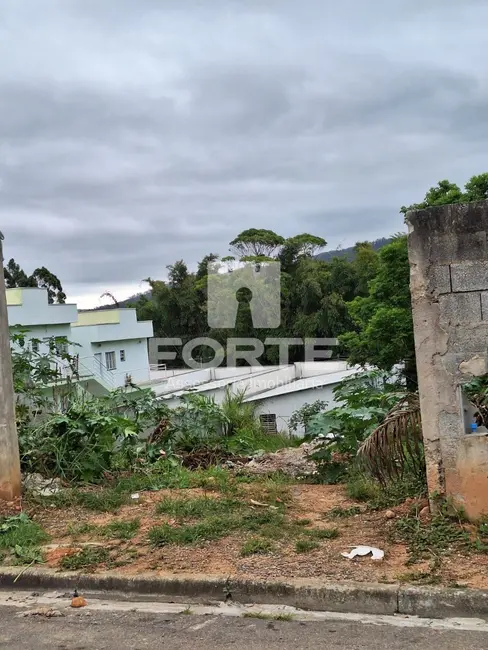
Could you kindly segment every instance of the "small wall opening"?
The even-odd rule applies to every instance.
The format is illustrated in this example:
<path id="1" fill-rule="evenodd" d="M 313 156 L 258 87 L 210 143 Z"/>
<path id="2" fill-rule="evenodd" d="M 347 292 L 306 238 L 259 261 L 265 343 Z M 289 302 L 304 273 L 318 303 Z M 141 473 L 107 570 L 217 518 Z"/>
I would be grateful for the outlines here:
<path id="1" fill-rule="evenodd" d="M 460 386 L 463 417 L 464 432 L 466 435 L 479 434 L 488 434 L 488 373 L 476 378 L 471 381 Z"/>
<path id="2" fill-rule="evenodd" d="M 276 414 L 261 414 L 260 417 L 260 421 L 263 429 L 265 433 L 272 434 L 277 434 Z"/>

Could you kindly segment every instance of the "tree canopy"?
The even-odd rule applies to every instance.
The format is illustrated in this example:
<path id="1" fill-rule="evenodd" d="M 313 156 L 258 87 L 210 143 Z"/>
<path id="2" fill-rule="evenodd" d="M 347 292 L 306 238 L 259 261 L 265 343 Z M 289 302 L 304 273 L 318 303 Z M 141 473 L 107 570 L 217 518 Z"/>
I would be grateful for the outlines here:
<path id="1" fill-rule="evenodd" d="M 50 304 L 54 303 L 63 304 L 66 300 L 66 295 L 63 290 L 61 283 L 57 276 L 44 267 L 36 268 L 31 275 L 27 274 L 12 257 L 4 268 L 5 283 L 7 288 L 28 287 L 37 287 L 46 289 L 48 293 L 48 301 Z"/>
<path id="2" fill-rule="evenodd" d="M 410 210 L 422 209 L 433 206 L 460 203 L 488 199 L 488 172 L 473 176 L 465 185 L 463 192 L 458 185 L 447 180 L 439 181 L 437 185 L 428 190 L 423 201 L 419 203 L 415 203 L 409 206 L 402 206 L 400 211 L 405 214 Z"/>

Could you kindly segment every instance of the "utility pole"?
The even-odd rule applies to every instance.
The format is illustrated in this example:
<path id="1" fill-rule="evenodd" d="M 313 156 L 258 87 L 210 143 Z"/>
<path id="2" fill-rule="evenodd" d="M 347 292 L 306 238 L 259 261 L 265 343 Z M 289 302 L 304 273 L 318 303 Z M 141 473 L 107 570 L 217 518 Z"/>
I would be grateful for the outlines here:
<path id="1" fill-rule="evenodd" d="M 21 496 L 21 485 L 20 460 L 15 415 L 13 381 L 7 306 L 5 282 L 3 270 L 3 252 L 2 241 L 4 237 L 0 232 L 0 260 L 1 264 L 0 277 L 0 500 L 13 501 Z"/>

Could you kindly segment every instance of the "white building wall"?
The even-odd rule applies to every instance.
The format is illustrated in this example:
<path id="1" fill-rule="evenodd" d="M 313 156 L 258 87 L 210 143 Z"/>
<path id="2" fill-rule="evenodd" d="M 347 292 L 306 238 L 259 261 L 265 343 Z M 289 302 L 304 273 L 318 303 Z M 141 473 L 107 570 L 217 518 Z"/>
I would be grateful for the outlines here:
<path id="1" fill-rule="evenodd" d="M 19 292 L 19 290 L 7 290 L 8 318 L 10 327 L 19 325 L 26 328 L 41 325 L 45 326 L 68 325 L 76 320 L 77 316 L 77 309 L 76 305 L 70 304 L 48 304 L 48 299 L 47 290 L 36 288 L 21 288 L 22 304 L 9 304 L 9 292 Z"/>
<path id="2" fill-rule="evenodd" d="M 79 356 L 78 374 L 81 380 L 93 382 L 102 378 L 103 385 L 102 389 L 112 389 L 126 385 L 127 375 L 134 384 L 147 383 L 150 379 L 147 338 L 153 334 L 152 322 L 138 322 L 135 310 L 117 310 L 117 320 L 108 325 L 93 324 L 84 326 L 74 325 L 78 320 L 78 313 L 76 305 L 48 305 L 47 290 L 32 288 L 7 290 L 8 315 L 10 328 L 15 331 L 16 327 L 27 330 L 26 339 L 43 339 L 58 336 L 66 337 L 72 344 L 69 349 L 70 354 Z M 106 368 L 106 352 L 115 352 L 115 367 L 112 371 Z M 92 320 L 104 319 L 103 313 L 92 312 L 90 316 Z M 39 344 L 39 353 L 48 352 L 47 345 Z M 121 360 L 121 350 L 124 350 L 125 360 Z M 66 363 L 66 371 L 70 368 Z"/>
<path id="3" fill-rule="evenodd" d="M 149 381 L 149 365 L 147 343 L 147 339 L 139 339 L 108 341 L 100 343 L 92 343 L 90 333 L 91 327 L 78 327 L 72 329 L 72 337 L 80 347 L 77 347 L 76 352 L 79 356 L 80 362 L 80 375 L 84 374 L 83 370 L 92 371 L 96 376 L 100 375 L 107 387 L 112 388 L 124 386 L 126 381 L 126 376 L 130 375 L 133 383 L 137 384 Z M 115 370 L 107 370 L 106 352 L 115 352 Z M 121 361 L 121 351 L 125 351 L 125 361 Z"/>
<path id="4" fill-rule="evenodd" d="M 333 390 L 338 384 L 332 384 L 326 386 L 279 395 L 272 398 L 266 398 L 253 402 L 257 405 L 257 414 L 276 414 L 277 431 L 289 432 L 289 420 L 293 413 L 305 405 L 320 400 L 327 403 L 327 408 L 333 408 L 338 405 L 334 398 Z M 292 434 L 298 437 L 302 437 L 306 434 L 301 426 Z"/>

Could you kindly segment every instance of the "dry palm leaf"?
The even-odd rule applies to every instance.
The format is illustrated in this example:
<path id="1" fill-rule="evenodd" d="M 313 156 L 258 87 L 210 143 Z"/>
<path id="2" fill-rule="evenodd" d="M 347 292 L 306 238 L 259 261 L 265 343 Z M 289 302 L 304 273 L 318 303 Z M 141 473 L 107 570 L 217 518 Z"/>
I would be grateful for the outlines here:
<path id="1" fill-rule="evenodd" d="M 369 472 L 383 484 L 390 480 L 394 480 L 402 477 L 407 467 L 417 470 L 421 470 L 424 464 L 422 438 L 421 420 L 419 398 L 417 394 L 408 394 L 387 414 L 382 424 L 377 427 L 361 445 L 358 451 L 358 458 Z"/>

